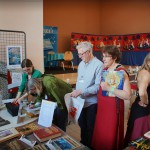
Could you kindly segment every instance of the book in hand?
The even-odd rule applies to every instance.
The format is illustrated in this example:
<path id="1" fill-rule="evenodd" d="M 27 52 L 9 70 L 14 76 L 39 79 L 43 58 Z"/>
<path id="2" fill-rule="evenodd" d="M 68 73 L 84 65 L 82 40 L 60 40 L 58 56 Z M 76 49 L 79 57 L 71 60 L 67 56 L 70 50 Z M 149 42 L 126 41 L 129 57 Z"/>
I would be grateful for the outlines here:
<path id="1" fill-rule="evenodd" d="M 63 150 L 71 150 L 79 148 L 81 145 L 80 143 L 74 140 L 74 139 L 67 135 L 66 135 L 64 136 L 63 136 L 59 138 L 52 140 L 52 143 L 51 143 L 56 149 Z"/>
<path id="2" fill-rule="evenodd" d="M 150 140 L 146 138 L 142 137 L 139 138 L 130 142 L 129 145 L 131 147 L 135 148 L 137 150 L 149 150 L 150 148 Z"/>
<path id="3" fill-rule="evenodd" d="M 47 140 L 55 138 L 61 136 L 62 135 L 61 131 L 56 127 L 52 126 L 50 127 L 49 127 L 38 129 L 33 132 L 34 136 L 41 142 L 47 141 Z"/>
<path id="4" fill-rule="evenodd" d="M 150 139 L 150 131 L 149 131 L 145 133 L 144 136 L 146 138 Z"/>
<path id="5" fill-rule="evenodd" d="M 22 135 L 27 135 L 38 129 L 43 128 L 41 126 L 36 123 L 30 123 L 23 126 L 19 127 L 16 127 L 16 130 Z"/>
<path id="6" fill-rule="evenodd" d="M 19 132 L 14 128 L 10 128 L 12 129 L 8 129 L 1 131 L 0 132 L 0 143 L 4 142 L 10 139 L 20 136 Z"/>
<path id="7" fill-rule="evenodd" d="M 123 90 L 124 80 L 124 71 L 120 70 L 121 71 L 111 71 L 103 70 L 102 75 L 102 82 L 107 82 L 108 84 L 109 85 L 114 88 L 117 89 Z M 114 97 L 116 96 L 112 93 L 107 91 L 102 91 L 102 95 L 105 96 L 109 96 Z"/>

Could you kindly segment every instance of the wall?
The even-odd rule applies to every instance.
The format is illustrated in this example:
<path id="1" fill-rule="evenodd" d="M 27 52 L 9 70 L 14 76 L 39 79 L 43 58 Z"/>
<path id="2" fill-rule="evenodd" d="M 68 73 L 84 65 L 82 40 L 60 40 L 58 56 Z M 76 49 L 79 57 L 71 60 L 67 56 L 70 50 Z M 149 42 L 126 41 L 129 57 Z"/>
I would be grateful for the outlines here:
<path id="1" fill-rule="evenodd" d="M 121 0 L 123 1 L 117 0 L 98 0 L 100 1 L 94 0 L 89 0 L 71 1 L 64 0 L 63 2 L 57 0 L 49 2 L 48 0 L 44 0 L 44 25 L 54 26 L 58 26 L 58 51 L 63 52 L 70 49 L 70 36 L 71 32 L 83 33 L 94 34 L 130 34 L 139 33 L 150 32 L 150 9 L 149 11 L 150 5 L 150 0 Z"/>
<path id="2" fill-rule="evenodd" d="M 6 1 L 0 0 L 0 29 L 3 30 L 12 30 L 23 31 L 26 33 L 26 37 L 27 51 L 26 49 L 27 58 L 31 59 L 33 61 L 35 68 L 39 69 L 40 71 L 44 72 L 43 53 L 43 1 L 41 0 L 21 0 L 23 1 L 15 0 L 8 0 Z"/>
<path id="3" fill-rule="evenodd" d="M 108 0 L 106 0 L 102 2 L 102 14 L 103 22 L 101 25 L 101 33 L 104 34 L 128 34 L 141 33 L 145 33 L 150 32 L 150 16 L 150 1 L 146 0 L 131 0 L 121 1 L 113 0 L 115 1 Z"/>
<path id="4" fill-rule="evenodd" d="M 64 1 L 56 0 L 52 1 L 44 0 L 43 6 L 44 20 L 44 25 L 51 26 L 57 26 L 58 28 L 58 51 L 61 52 L 65 52 L 66 50 L 70 50 L 70 44 L 71 32 L 85 33 L 94 34 L 99 34 L 100 32 L 101 21 L 100 10 L 101 12 L 100 6 L 100 2 L 95 0 L 94 1 L 94 2 L 91 0 L 84 1 L 86 0 L 75 1 L 71 1 L 63 0 Z"/>

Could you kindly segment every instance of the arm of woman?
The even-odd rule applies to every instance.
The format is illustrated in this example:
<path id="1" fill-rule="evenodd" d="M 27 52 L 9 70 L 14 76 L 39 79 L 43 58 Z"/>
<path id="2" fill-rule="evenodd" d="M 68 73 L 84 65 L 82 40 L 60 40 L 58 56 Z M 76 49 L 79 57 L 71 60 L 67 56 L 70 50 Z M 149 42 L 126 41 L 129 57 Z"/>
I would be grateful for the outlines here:
<path id="1" fill-rule="evenodd" d="M 150 77 L 149 79 L 150 75 L 149 77 L 149 72 L 145 70 L 143 70 L 139 72 L 137 80 L 138 81 L 138 85 L 140 100 L 141 100 L 140 104 L 142 104 L 142 103 L 147 105 L 148 103 L 148 101 L 147 88 L 150 81 Z"/>
<path id="2" fill-rule="evenodd" d="M 125 71 L 124 75 L 124 79 L 125 77 L 124 82 L 123 90 L 116 89 L 115 88 L 113 92 L 116 97 L 121 98 L 119 99 L 129 100 L 131 96 L 131 88 L 128 75 L 126 73 Z M 101 82 L 101 84 L 102 90 L 106 90 L 107 91 L 112 92 L 111 90 L 111 86 L 110 86 L 105 82 Z"/>

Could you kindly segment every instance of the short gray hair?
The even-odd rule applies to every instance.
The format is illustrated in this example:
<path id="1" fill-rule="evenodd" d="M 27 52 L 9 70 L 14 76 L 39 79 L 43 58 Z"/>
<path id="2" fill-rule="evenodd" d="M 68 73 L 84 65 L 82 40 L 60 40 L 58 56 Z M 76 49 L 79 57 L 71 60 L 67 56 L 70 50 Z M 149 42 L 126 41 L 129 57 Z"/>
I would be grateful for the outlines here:
<path id="1" fill-rule="evenodd" d="M 86 42 L 80 42 L 76 47 L 77 51 L 79 49 L 83 49 L 84 52 L 85 50 L 85 52 L 89 50 L 92 50 L 93 48 L 93 44 L 89 43 L 91 42 L 84 41 Z"/>

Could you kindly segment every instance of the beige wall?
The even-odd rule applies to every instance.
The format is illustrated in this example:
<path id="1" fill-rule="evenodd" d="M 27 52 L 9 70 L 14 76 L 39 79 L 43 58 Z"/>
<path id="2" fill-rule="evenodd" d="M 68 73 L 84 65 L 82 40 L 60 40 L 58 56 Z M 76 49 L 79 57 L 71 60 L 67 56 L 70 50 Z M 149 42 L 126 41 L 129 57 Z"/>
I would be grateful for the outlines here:
<path id="1" fill-rule="evenodd" d="M 101 26 L 101 33 L 104 34 L 128 34 L 141 33 L 145 33 L 150 32 L 150 1 L 148 0 L 125 0 L 120 1 L 114 0 L 115 1 L 108 0 L 104 0 L 106 1 L 102 2 L 102 15 L 101 13 L 103 20 Z"/>
<path id="2" fill-rule="evenodd" d="M 9 0 L 3 1 L 5 0 L 0 0 L 0 29 L 5 30 L 12 30 L 23 31 L 26 33 L 26 37 L 27 51 L 26 49 L 27 58 L 31 59 L 33 61 L 35 68 L 39 69 L 40 71 L 44 72 L 43 51 L 43 0 Z"/>
<path id="3" fill-rule="evenodd" d="M 44 25 L 53 26 L 58 26 L 58 51 L 63 52 L 70 49 L 70 38 L 71 32 L 83 33 L 90 34 L 126 34 L 143 33 L 150 32 L 150 0 L 89 0 L 85 1 L 85 0 L 76 1 L 62 0 L 64 1 L 56 0 L 52 1 L 44 0 L 43 7 L 44 5 Z"/>
<path id="4" fill-rule="evenodd" d="M 85 33 L 94 34 L 99 34 L 100 32 L 100 27 L 102 23 L 100 14 L 101 15 L 100 11 L 101 11 L 99 3 L 100 3 L 99 0 L 89 0 L 85 1 L 85 0 L 76 1 L 62 0 L 64 1 L 56 0 L 51 1 L 45 0 L 44 1 L 43 5 L 44 17 L 44 25 L 51 26 L 57 26 L 58 28 L 58 51 L 61 52 L 65 52 L 66 50 L 70 50 L 70 42 L 71 32 Z"/>

